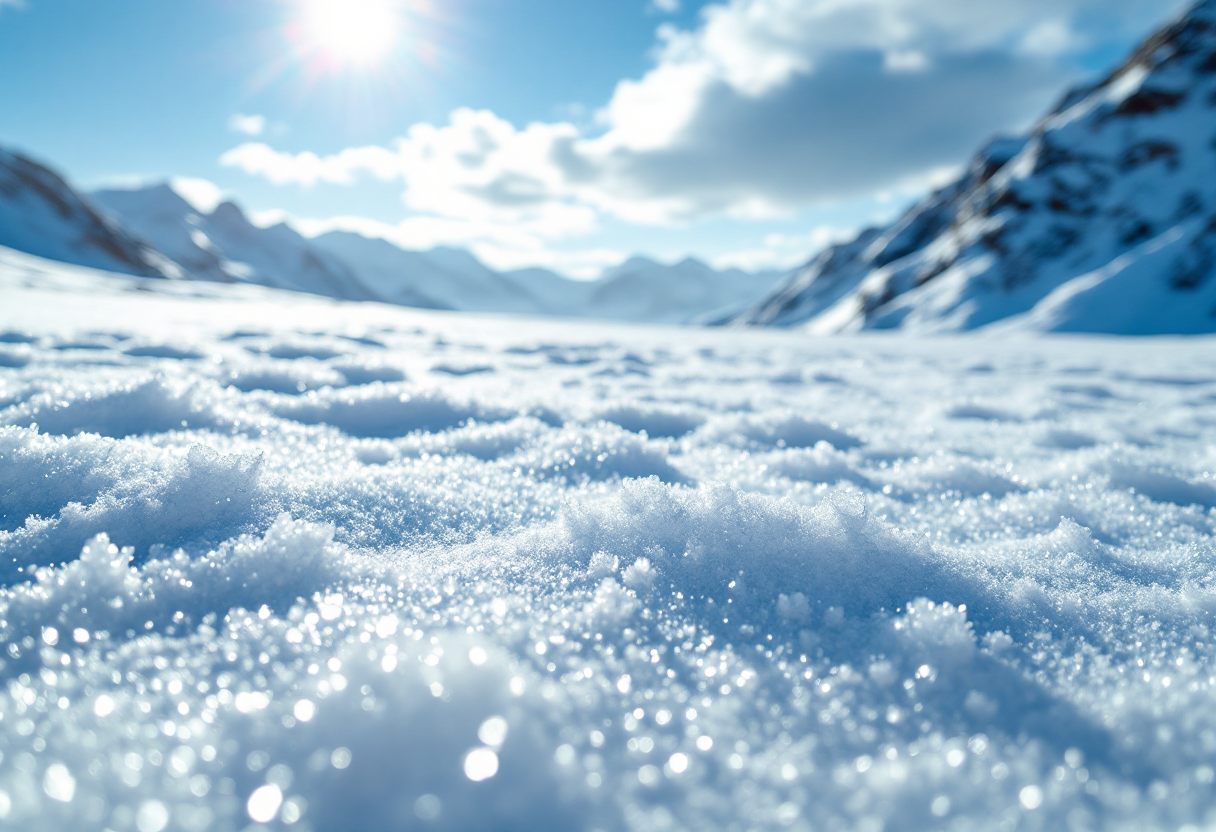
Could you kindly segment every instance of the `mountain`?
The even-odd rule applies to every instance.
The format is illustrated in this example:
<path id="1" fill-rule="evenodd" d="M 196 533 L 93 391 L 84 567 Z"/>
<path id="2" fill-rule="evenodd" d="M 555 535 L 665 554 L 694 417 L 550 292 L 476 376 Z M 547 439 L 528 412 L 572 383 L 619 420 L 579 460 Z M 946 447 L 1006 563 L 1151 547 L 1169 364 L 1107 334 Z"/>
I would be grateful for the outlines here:
<path id="1" fill-rule="evenodd" d="M 183 272 L 152 248 L 97 211 L 52 170 L 24 156 L 0 149 L 0 245 L 62 262 L 149 277 L 181 277 Z"/>
<path id="2" fill-rule="evenodd" d="M 239 281 L 349 300 L 369 300 L 377 297 L 344 262 L 324 252 L 284 223 L 265 229 L 252 224 L 237 205 L 226 201 L 209 214 L 199 212 L 166 184 L 131 190 L 106 190 L 93 193 L 90 198 L 109 212 L 122 224 L 150 242 L 194 278 L 227 282 Z"/>
<path id="3" fill-rule="evenodd" d="M 386 302 L 417 307 L 482 312 L 543 313 L 547 311 L 538 299 L 511 279 L 488 268 L 469 252 L 450 248 L 436 248 L 429 251 L 408 251 L 382 239 L 364 237 L 356 233 L 334 231 L 318 236 L 311 242 L 349 265 L 378 297 Z"/>
<path id="4" fill-rule="evenodd" d="M 93 193 L 90 198 L 114 217 L 120 218 L 123 226 L 146 240 L 155 240 L 157 249 L 196 278 L 224 282 L 235 282 L 244 274 L 239 265 L 224 260 L 201 227 L 204 218 L 166 183 L 139 190 L 107 190 Z"/>
<path id="5" fill-rule="evenodd" d="M 574 280 L 544 268 L 535 267 L 515 270 L 505 273 L 511 280 L 535 297 L 543 304 L 545 314 L 560 315 L 570 317 L 580 317 L 584 315 L 588 300 L 596 285 L 596 281 Z"/>
<path id="6" fill-rule="evenodd" d="M 800 326 L 814 333 L 893 328 L 924 332 L 959 331 L 994 325 L 1007 329 L 1148 334 L 1216 331 L 1216 281 L 1212 280 L 1216 241 L 1216 38 L 1216 0 L 1203 0 L 1178 20 L 1151 37 L 1105 80 L 1072 92 L 1025 137 L 995 141 L 982 151 L 959 181 L 923 200 L 890 227 L 865 231 L 852 241 L 826 250 L 735 321 L 755 325 Z"/>
<path id="7" fill-rule="evenodd" d="M 698 260 L 689 258 L 673 265 L 664 265 L 644 257 L 634 257 L 608 272 L 592 285 L 589 296 L 583 301 L 583 316 L 613 320 L 664 323 L 689 323 L 731 311 L 736 312 L 761 296 L 777 279 L 778 273 L 751 274 L 735 269 L 718 271 Z"/>
<path id="8" fill-rule="evenodd" d="M 695 259 L 667 265 L 636 256 L 594 281 L 575 281 L 545 269 L 535 268 L 503 273 L 489 268 L 467 250 L 439 247 L 426 251 L 407 251 L 385 240 L 337 230 L 307 240 L 284 224 L 265 229 L 252 225 L 235 204 L 223 203 L 210 214 L 199 212 L 166 184 L 132 190 L 106 190 L 90 197 L 191 275 L 200 279 L 249 282 L 346 299 L 368 299 L 418 308 L 620 320 L 644 323 L 690 323 L 733 314 L 761 298 L 777 279 L 778 273 L 751 274 L 737 270 L 717 271 Z"/>

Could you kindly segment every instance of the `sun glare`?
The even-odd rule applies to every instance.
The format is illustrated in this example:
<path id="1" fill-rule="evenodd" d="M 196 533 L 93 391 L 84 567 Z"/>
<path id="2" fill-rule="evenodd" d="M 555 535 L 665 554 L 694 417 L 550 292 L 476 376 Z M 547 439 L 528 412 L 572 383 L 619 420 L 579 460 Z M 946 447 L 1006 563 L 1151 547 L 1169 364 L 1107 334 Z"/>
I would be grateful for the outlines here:
<path id="1" fill-rule="evenodd" d="M 305 36 L 311 45 L 335 62 L 345 64 L 369 65 L 377 63 L 391 52 L 401 38 L 402 16 L 400 0 L 303 0 L 301 21 Z"/>

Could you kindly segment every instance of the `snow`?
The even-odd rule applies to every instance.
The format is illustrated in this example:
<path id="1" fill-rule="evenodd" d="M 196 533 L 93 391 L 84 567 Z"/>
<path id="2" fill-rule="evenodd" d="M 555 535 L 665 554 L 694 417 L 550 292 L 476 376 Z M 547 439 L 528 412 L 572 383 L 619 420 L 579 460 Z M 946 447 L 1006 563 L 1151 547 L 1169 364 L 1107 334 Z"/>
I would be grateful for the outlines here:
<path id="1" fill-rule="evenodd" d="M 251 286 L 128 278 L 68 267 L 0 249 L 0 776 L 0 824 L 28 830 L 623 830 L 1201 829 L 1213 821 L 1216 738 L 1216 481 L 1216 386 L 1207 339 L 1017 336 L 918 340 L 892 334 L 818 339 L 780 331 L 711 331 L 457 314 L 345 303 Z"/>

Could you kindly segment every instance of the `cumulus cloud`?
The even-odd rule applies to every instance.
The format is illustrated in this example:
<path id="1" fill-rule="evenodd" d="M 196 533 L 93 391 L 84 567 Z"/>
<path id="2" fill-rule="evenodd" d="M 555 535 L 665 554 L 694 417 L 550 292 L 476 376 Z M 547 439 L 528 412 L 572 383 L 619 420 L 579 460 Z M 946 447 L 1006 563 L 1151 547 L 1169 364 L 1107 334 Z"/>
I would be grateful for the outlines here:
<path id="1" fill-rule="evenodd" d="M 265 117 L 261 115 L 249 115 L 237 113 L 231 116 L 228 122 L 228 126 L 231 131 L 245 134 L 251 136 L 260 136 L 265 130 L 267 126 L 267 121 Z"/>
<path id="2" fill-rule="evenodd" d="M 321 183 L 344 185 L 354 184 L 359 173 L 367 173 L 386 182 L 400 175 L 393 151 L 378 147 L 353 148 L 344 150 L 338 154 L 323 157 L 311 152 L 293 154 L 280 152 L 261 142 L 248 142 L 228 151 L 219 159 L 222 165 L 240 168 L 250 174 L 262 177 L 277 185 L 295 184 L 311 186 Z"/>
<path id="3" fill-rule="evenodd" d="M 579 139 L 578 130 L 569 124 L 536 124 L 520 130 L 488 111 L 456 110 L 447 126 L 417 125 L 391 147 L 361 146 L 323 157 L 310 152 L 285 153 L 262 143 L 246 143 L 224 154 L 220 162 L 276 183 L 309 187 L 319 184 L 349 185 L 366 179 L 403 183 L 405 206 L 421 215 L 408 221 L 409 235 L 439 243 L 466 242 L 471 236 L 499 242 L 525 234 L 528 240 L 550 240 L 590 233 L 598 221 L 593 195 L 572 184 L 552 153 L 557 141 Z"/>
<path id="4" fill-rule="evenodd" d="M 643 224 L 681 223 L 712 215 L 766 218 L 809 205 L 934 182 L 939 172 L 959 164 L 992 132 L 1023 126 L 1046 106 L 1077 73 L 1069 57 L 1094 46 L 1127 39 L 1147 29 L 1164 11 L 1156 0 L 1024 0 L 1005 4 L 965 0 L 731 0 L 705 7 L 694 30 L 660 26 L 656 65 L 641 78 L 621 81 L 598 117 L 601 129 L 595 136 L 569 123 L 537 123 L 518 128 L 488 111 L 457 110 L 446 125 L 418 124 L 391 146 L 352 148 L 330 156 L 280 152 L 263 143 L 248 143 L 224 154 L 223 163 L 278 183 L 348 185 L 367 178 L 402 184 L 406 206 L 438 223 L 533 223 L 557 237 L 587 233 L 605 216 Z"/>

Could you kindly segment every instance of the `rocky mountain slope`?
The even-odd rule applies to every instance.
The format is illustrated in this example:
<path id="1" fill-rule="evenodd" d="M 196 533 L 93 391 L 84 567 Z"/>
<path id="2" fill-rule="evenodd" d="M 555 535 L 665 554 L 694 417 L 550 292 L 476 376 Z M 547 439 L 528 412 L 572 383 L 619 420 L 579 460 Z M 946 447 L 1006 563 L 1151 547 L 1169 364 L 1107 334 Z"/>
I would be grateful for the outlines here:
<path id="1" fill-rule="evenodd" d="M 66 263 L 150 277 L 180 277 L 184 274 L 174 264 L 95 209 L 54 172 L 22 155 L 0 149 L 0 245 Z"/>
<path id="2" fill-rule="evenodd" d="M 1099 83 L 1072 92 L 1026 137 L 996 141 L 979 153 L 961 179 L 918 204 L 890 227 L 868 230 L 849 243 L 828 249 L 736 321 L 755 325 L 802 326 L 813 333 L 894 328 L 923 332 L 968 330 L 986 326 L 1053 331 L 1096 331 L 1129 334 L 1206 332 L 1216 330 L 1216 282 L 1212 278 L 1216 234 L 1216 0 L 1203 0 L 1177 21 L 1149 38 L 1129 59 Z"/>

